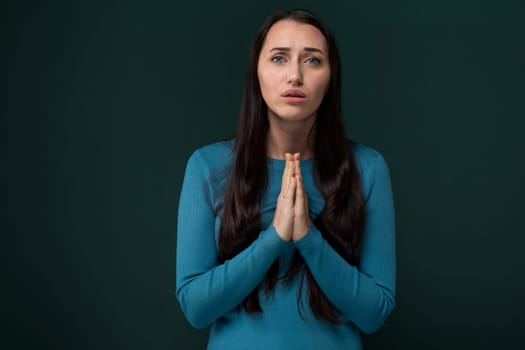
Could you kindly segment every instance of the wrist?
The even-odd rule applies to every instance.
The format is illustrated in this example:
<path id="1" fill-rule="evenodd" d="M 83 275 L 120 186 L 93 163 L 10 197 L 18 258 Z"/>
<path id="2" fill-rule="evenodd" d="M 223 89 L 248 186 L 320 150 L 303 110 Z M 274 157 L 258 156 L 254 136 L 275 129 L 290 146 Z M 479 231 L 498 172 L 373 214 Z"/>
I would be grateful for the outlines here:
<path id="1" fill-rule="evenodd" d="M 312 222 L 309 222 L 305 225 L 301 225 L 301 228 L 300 228 L 296 230 L 294 228 L 294 233 L 292 237 L 293 242 L 294 241 L 298 241 L 305 237 L 308 233 L 310 231 L 311 223 Z"/>

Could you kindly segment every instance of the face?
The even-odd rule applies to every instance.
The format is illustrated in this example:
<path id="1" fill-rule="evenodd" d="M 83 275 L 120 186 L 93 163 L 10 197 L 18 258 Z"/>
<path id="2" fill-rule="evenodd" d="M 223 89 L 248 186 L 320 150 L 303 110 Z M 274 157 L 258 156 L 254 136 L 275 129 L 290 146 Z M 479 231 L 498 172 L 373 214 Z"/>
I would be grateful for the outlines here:
<path id="1" fill-rule="evenodd" d="M 275 23 L 269 30 L 259 56 L 257 72 L 262 96 L 268 108 L 268 117 L 289 121 L 301 121 L 308 119 L 315 118 L 318 108 L 327 91 L 330 79 L 330 68 L 326 40 L 321 32 L 314 26 L 290 20 L 283 20 Z"/>

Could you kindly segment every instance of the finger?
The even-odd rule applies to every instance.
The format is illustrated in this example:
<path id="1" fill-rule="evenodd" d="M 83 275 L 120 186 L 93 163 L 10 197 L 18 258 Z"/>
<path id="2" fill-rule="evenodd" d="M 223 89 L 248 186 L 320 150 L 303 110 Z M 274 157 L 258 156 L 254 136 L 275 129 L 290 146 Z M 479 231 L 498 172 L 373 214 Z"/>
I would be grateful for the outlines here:
<path id="1" fill-rule="evenodd" d="M 297 180 L 296 201 L 299 200 L 300 204 L 304 209 L 306 214 L 308 211 L 308 197 L 305 190 L 304 185 L 303 179 L 301 174 L 297 175 L 299 176 L 296 176 Z"/>
<path id="2" fill-rule="evenodd" d="M 294 163 L 295 163 L 295 167 L 294 172 L 295 176 L 302 176 L 302 174 L 300 160 L 295 160 Z"/>
<path id="3" fill-rule="evenodd" d="M 302 177 L 299 175 L 295 177 L 296 181 L 295 202 L 296 213 L 300 214 L 304 213 L 305 205 L 305 195 L 304 186 L 302 181 Z"/>
<path id="4" fill-rule="evenodd" d="M 294 169 L 294 176 L 298 174 L 300 174 L 301 173 L 296 171 L 299 169 L 300 163 L 301 154 L 299 153 L 294 153 L 293 157 Z"/>
<path id="5" fill-rule="evenodd" d="M 290 171 L 290 177 L 293 177 L 294 175 L 294 166 L 293 155 L 290 153 L 286 153 L 286 161 L 289 167 Z"/>
<path id="6" fill-rule="evenodd" d="M 288 161 L 285 161 L 285 167 L 283 171 L 281 187 L 281 194 L 284 196 L 286 193 L 287 189 L 289 185 L 290 169 Z M 289 157 L 287 156 L 289 155 L 285 154 L 286 159 Z"/>
<path id="7" fill-rule="evenodd" d="M 297 189 L 297 182 L 295 177 L 291 177 L 290 180 L 290 185 L 287 190 L 286 195 L 286 200 L 288 205 L 293 206 L 295 202 L 296 193 Z"/>
<path id="8" fill-rule="evenodd" d="M 288 175 L 290 179 L 294 177 L 295 167 L 293 160 L 293 155 L 290 153 L 286 153 L 286 162 L 288 166 L 288 171 L 289 169 Z"/>

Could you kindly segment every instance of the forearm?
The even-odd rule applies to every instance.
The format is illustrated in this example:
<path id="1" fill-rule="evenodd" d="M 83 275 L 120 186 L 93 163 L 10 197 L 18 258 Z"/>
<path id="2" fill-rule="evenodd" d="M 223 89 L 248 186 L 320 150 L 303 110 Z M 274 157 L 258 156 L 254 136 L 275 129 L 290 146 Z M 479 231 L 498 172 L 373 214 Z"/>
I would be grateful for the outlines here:
<path id="1" fill-rule="evenodd" d="M 351 265 L 342 258 L 328 243 L 317 229 L 312 225 L 306 235 L 300 240 L 295 243 L 319 286 L 328 299 L 343 315 L 347 319 L 354 323 L 363 331 L 367 333 L 376 331 L 384 322 L 395 306 L 394 287 L 382 283 L 381 278 L 373 278 L 360 271 L 357 267 Z M 386 266 L 387 271 L 392 269 Z"/>
<path id="2" fill-rule="evenodd" d="M 177 297 L 189 322 L 196 328 L 204 328 L 237 306 L 261 283 L 267 271 L 275 260 L 284 246 L 289 243 L 282 240 L 271 226 L 260 234 L 259 238 L 246 249 L 230 260 L 222 264 L 209 268 L 205 266 L 193 267 L 178 266 L 178 274 L 182 278 L 178 280 L 177 291 Z M 196 263 L 198 263 L 198 257 L 194 257 Z"/>

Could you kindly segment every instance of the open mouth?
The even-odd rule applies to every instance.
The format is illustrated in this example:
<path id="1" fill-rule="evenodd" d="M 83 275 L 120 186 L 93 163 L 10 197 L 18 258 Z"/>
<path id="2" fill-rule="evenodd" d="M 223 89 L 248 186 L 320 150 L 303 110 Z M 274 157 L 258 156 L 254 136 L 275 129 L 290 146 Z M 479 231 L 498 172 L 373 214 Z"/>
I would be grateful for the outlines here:
<path id="1" fill-rule="evenodd" d="M 290 89 L 285 91 L 281 94 L 281 95 L 284 100 L 288 103 L 295 104 L 302 103 L 306 100 L 306 96 L 301 90 L 295 89 Z"/>
<path id="2" fill-rule="evenodd" d="M 284 92 L 282 94 L 283 97 L 296 98 L 304 98 L 306 97 L 304 93 L 302 91 L 293 89 L 289 89 L 291 90 L 287 90 Z"/>

